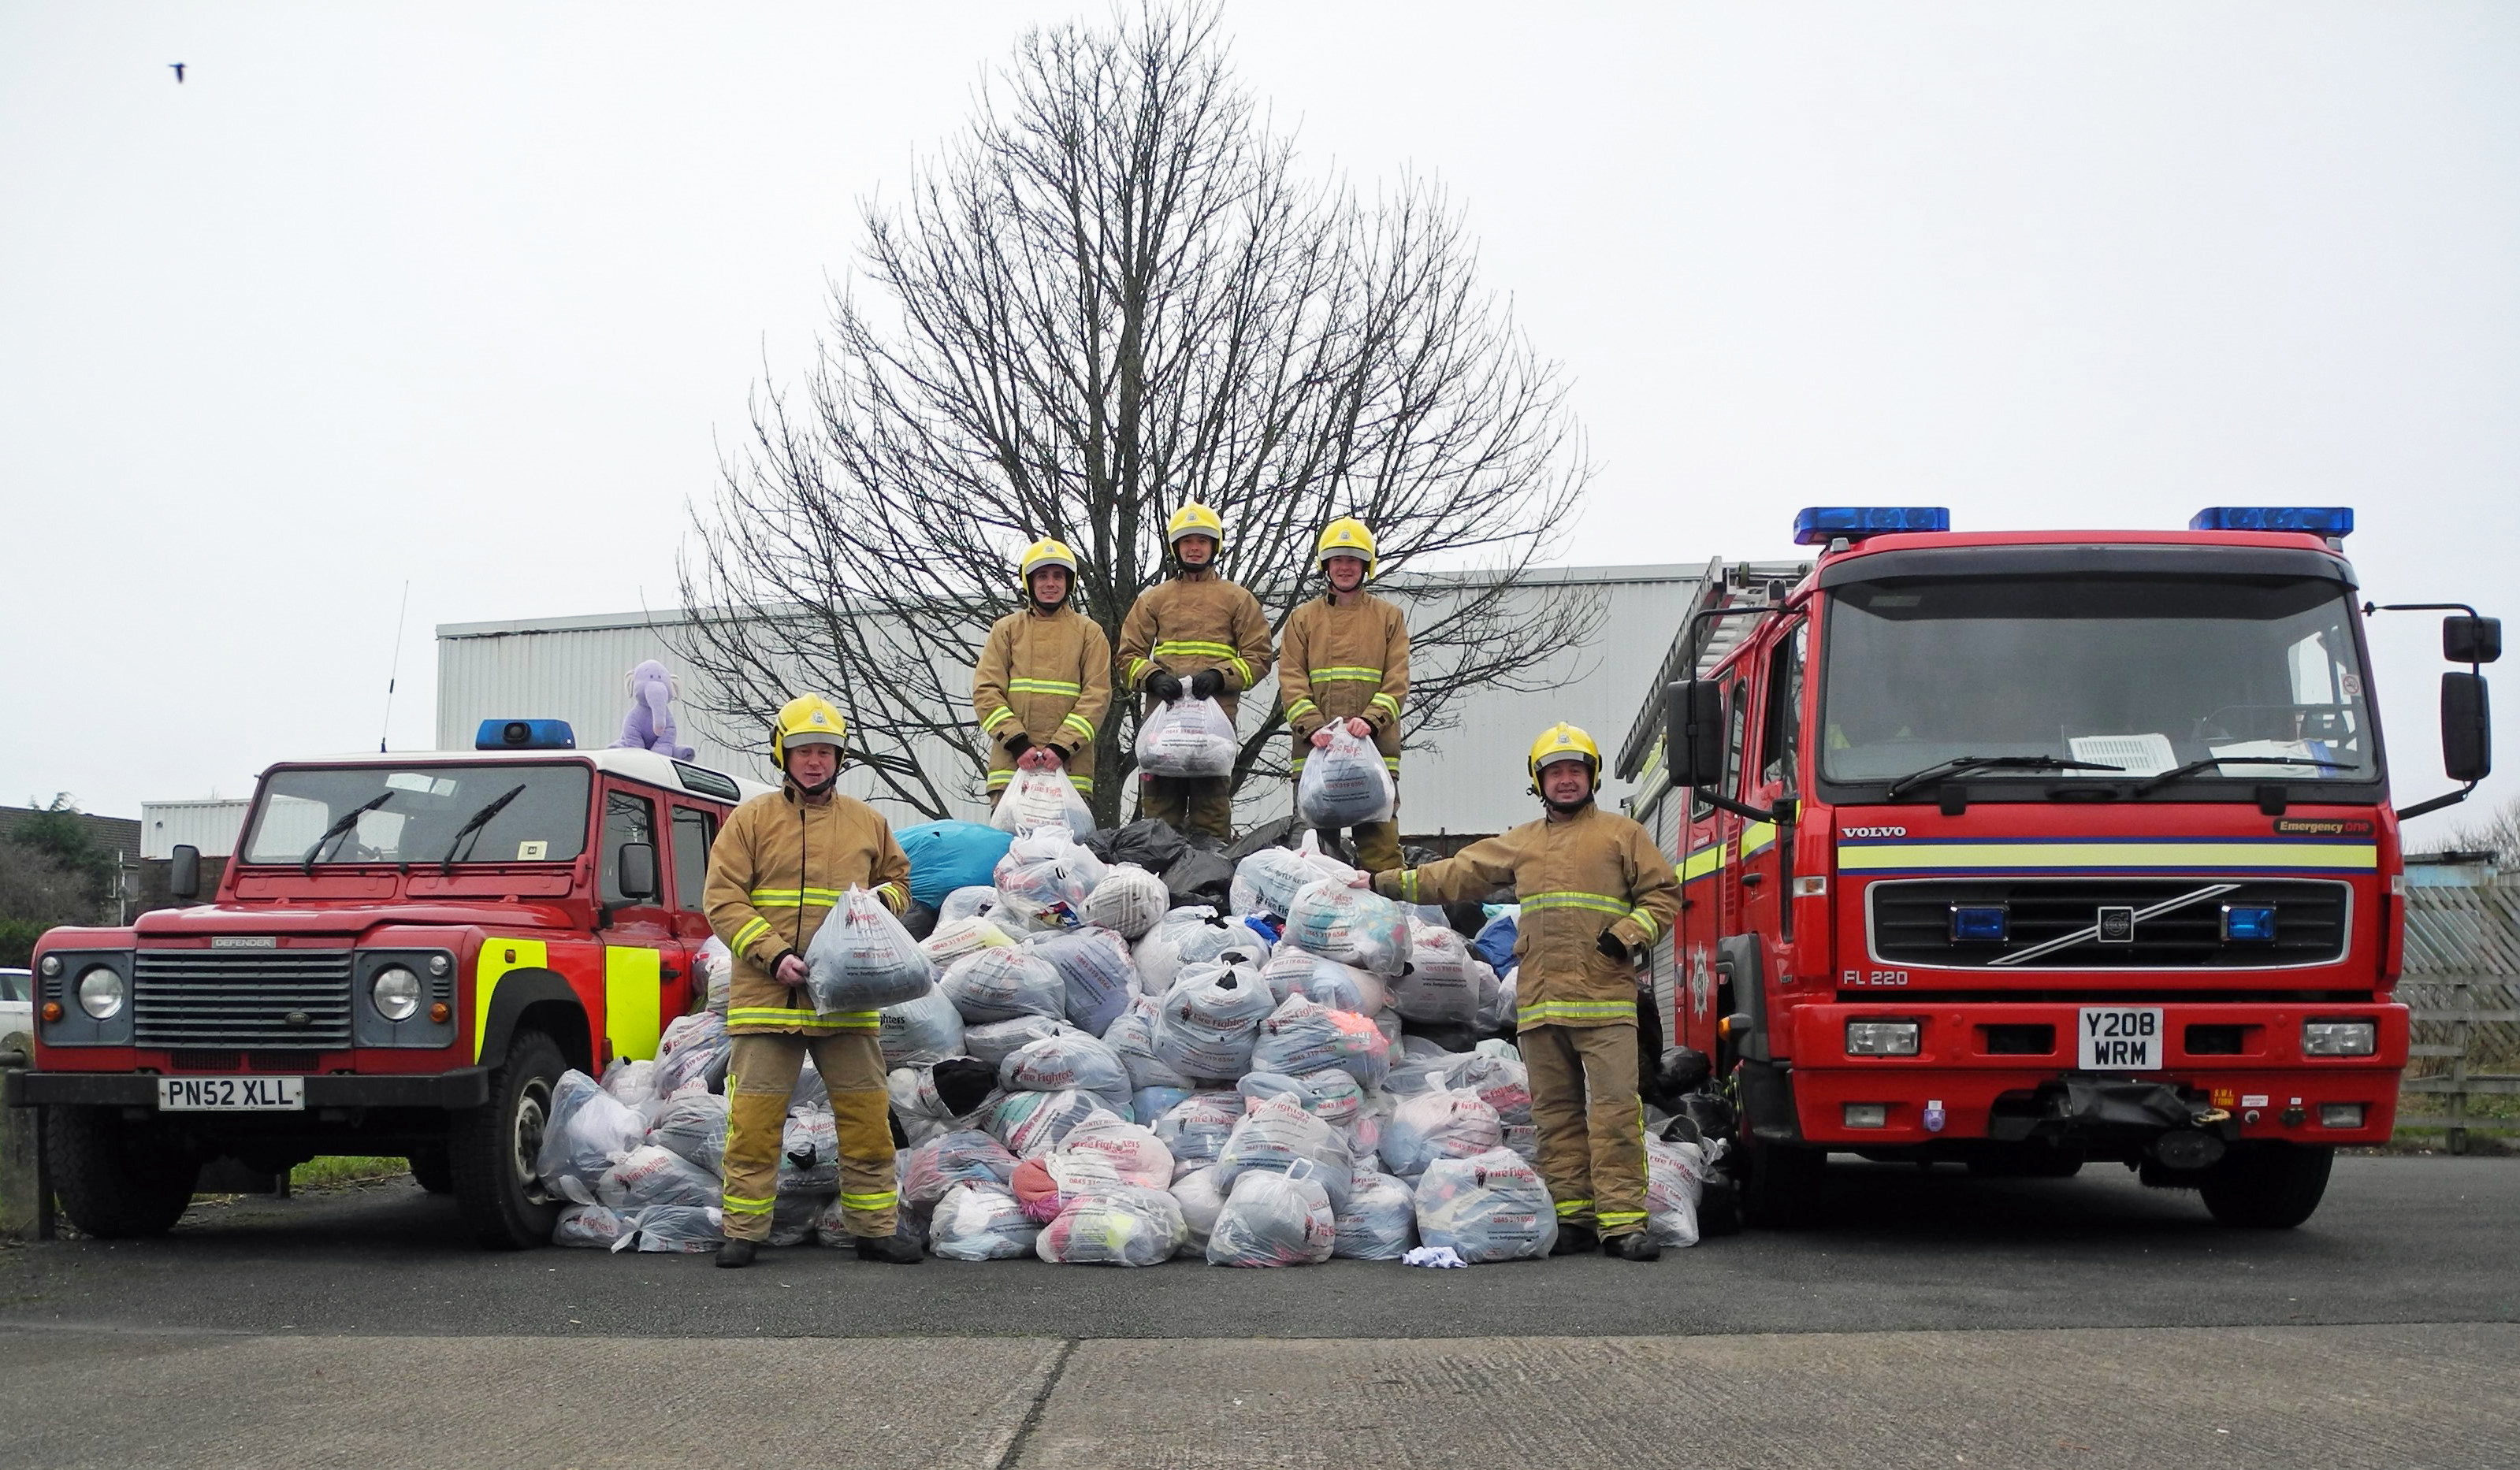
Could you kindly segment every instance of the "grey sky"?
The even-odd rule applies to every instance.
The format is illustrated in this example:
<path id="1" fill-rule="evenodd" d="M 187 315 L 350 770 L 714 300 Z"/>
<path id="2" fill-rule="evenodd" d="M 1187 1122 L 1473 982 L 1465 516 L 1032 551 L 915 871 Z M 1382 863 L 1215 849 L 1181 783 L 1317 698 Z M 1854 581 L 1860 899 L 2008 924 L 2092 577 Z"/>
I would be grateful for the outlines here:
<path id="1" fill-rule="evenodd" d="M 101 6 L 20 2 L 0 10 L 0 480 L 10 573 L 0 662 L 0 802 L 68 789 L 90 810 L 135 816 L 142 798 L 240 794 L 269 759 L 376 741 L 403 581 L 412 582 L 392 739 L 428 741 L 433 624 L 668 604 L 686 496 L 704 490 L 763 366 L 790 380 L 855 246 L 857 200 L 900 195 L 912 162 L 961 124 L 975 81 L 1030 21 L 1107 14 L 1102 5 Z M 1410 167 L 1439 175 L 1470 213 L 1488 273 L 1542 349 L 1566 363 L 1602 474 L 1564 560 L 1603 562 L 1784 556 L 1791 512 L 1808 502 L 1950 504 L 1958 526 L 2176 526 L 2206 503 L 2352 504 L 2362 519 L 2348 551 L 2380 600 L 2468 599 L 2519 618 L 2510 567 L 2520 528 L 2520 9 L 2487 4 L 1591 6 L 1574 20 L 1522 5 L 1236 3 L 1227 12 L 1244 76 L 1320 165 L 1371 184 Z M 2374 632 L 2401 801 L 2439 790 L 2433 622 L 2411 616 Z"/>

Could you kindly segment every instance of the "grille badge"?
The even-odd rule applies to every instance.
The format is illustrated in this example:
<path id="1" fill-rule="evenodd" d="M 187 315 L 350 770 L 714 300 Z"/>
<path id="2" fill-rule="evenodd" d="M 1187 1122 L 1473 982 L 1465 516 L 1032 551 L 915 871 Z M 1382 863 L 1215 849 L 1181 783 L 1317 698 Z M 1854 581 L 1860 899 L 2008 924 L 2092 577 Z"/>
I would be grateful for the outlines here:
<path id="1" fill-rule="evenodd" d="M 301 1010 L 293 1010 L 287 1013 L 284 1018 L 284 1023 L 292 1028 L 305 1028 L 311 1024 L 312 1018 L 308 1012 Z"/>
<path id="2" fill-rule="evenodd" d="M 211 938 L 210 947 L 215 950 L 276 950 L 278 946 L 277 936 L 228 935 L 216 935 Z"/>
<path id="3" fill-rule="evenodd" d="M 2094 930 L 2097 943 L 2132 944 L 2135 938 L 2136 912 L 2132 906 L 2102 906 L 2095 911 Z"/>

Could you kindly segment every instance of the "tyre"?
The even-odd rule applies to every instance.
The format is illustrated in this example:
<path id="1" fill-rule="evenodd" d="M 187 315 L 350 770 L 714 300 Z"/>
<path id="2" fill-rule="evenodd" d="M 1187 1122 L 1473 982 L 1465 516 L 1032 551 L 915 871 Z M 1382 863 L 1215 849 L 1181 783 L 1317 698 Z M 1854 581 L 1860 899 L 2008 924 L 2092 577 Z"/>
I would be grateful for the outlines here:
<path id="1" fill-rule="evenodd" d="M 151 1124 L 125 1122 L 117 1108 L 57 1105 L 47 1110 L 47 1145 L 54 1183 L 64 1213 L 80 1231 L 99 1238 L 125 1238 L 162 1234 L 173 1226 L 190 1204 L 202 1161 L 174 1144 Z"/>
<path id="2" fill-rule="evenodd" d="M 2204 1204 L 2218 1223 L 2233 1227 L 2282 1229 L 2295 1227 L 2309 1219 L 2320 1203 L 2332 1169 L 2333 1147 L 2269 1142 L 2239 1146 L 2197 1184 Z"/>
<path id="3" fill-rule="evenodd" d="M 491 1249 L 521 1249 L 549 1242 L 557 1219 L 558 1203 L 535 1179 L 535 1166 L 556 1082 L 567 1064 L 556 1043 L 540 1031 L 518 1032 L 504 1059 L 491 1075 L 487 1105 L 452 1114 L 447 1149 L 451 1182 L 468 1228 L 481 1246 Z"/>
<path id="4" fill-rule="evenodd" d="M 1826 1161 L 1825 1151 L 1807 1147 L 1762 1142 L 1754 1138 L 1743 1140 L 1748 1169 L 1740 1192 L 1740 1211 L 1743 1223 L 1759 1228 L 1782 1230 L 1798 1229 L 1809 1222 Z"/>
<path id="5" fill-rule="evenodd" d="M 442 1195 L 454 1192 L 454 1181 L 450 1155 L 446 1146 L 441 1145 L 420 1150 L 406 1156 L 413 1180 L 428 1192 Z"/>
<path id="6" fill-rule="evenodd" d="M 1730 1180 L 1719 1177 L 1706 1182 L 1699 1207 L 1698 1218 L 1702 1238 L 1737 1235 L 1742 1227 L 1739 1190 Z"/>

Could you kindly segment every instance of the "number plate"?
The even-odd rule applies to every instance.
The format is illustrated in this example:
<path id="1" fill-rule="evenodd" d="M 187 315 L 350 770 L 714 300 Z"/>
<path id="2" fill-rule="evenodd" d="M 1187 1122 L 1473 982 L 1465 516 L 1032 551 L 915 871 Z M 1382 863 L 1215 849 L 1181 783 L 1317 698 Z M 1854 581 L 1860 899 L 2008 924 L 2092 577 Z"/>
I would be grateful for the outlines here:
<path id="1" fill-rule="evenodd" d="M 2158 1071 L 2166 1068 L 2162 1007 L 2107 1007 L 2082 1006 L 2078 1031 L 2078 1064 L 2085 1070 L 2129 1071 Z"/>
<path id="2" fill-rule="evenodd" d="M 158 1106 L 161 1111 L 251 1111 L 274 1110 L 303 1111 L 303 1078 L 292 1076 L 259 1076 L 255 1077 L 162 1077 L 158 1079 Z"/>

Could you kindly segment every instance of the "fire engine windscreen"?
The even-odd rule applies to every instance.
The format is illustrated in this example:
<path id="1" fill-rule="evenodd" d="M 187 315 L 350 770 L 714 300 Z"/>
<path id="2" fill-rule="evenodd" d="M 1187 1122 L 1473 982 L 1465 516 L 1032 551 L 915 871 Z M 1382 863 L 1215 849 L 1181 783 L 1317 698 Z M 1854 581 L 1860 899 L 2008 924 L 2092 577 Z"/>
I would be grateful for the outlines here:
<path id="1" fill-rule="evenodd" d="M 571 862 L 582 853 L 587 837 L 591 773 L 584 767 L 485 761 L 477 764 L 363 766 L 286 769 L 271 774 L 255 805 L 242 851 L 248 864 L 439 863 L 450 855 L 469 863 Z M 478 814 L 500 802 L 486 821 Z"/>
<path id="2" fill-rule="evenodd" d="M 2210 760 L 2161 792 L 2172 799 L 2184 781 L 2372 781 L 2379 773 L 2350 589 L 2321 578 L 2124 576 L 1902 578 L 1838 587 L 1825 614 L 1820 747 L 1822 780 L 1839 784 L 1889 781 L 1967 757 L 2049 756 L 2119 770 L 1971 770 L 1965 780 L 2141 780 Z"/>

